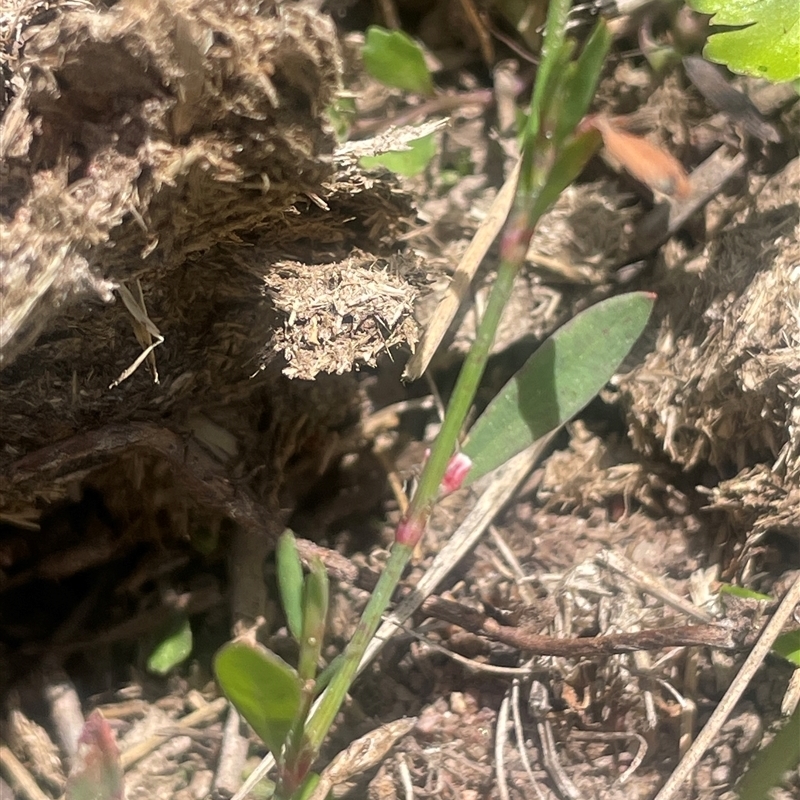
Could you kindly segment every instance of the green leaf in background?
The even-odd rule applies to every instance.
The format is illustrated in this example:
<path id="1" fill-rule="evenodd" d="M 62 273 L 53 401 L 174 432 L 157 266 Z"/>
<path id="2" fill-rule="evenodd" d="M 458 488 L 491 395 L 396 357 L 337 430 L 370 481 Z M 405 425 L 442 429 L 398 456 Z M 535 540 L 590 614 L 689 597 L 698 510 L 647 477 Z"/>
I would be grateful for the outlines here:
<path id="1" fill-rule="evenodd" d="M 719 591 L 721 595 L 728 595 L 744 599 L 752 599 L 760 601 L 770 601 L 772 598 L 768 595 L 743 587 L 729 584 L 721 584 Z"/>
<path id="2" fill-rule="evenodd" d="M 653 307 L 655 295 L 641 292 L 612 297 L 586 310 L 564 325 L 545 341 L 493 400 L 471 430 L 462 451 L 474 462 L 465 482 L 470 483 L 503 463 L 568 420 L 588 404 L 613 375 L 644 329 Z"/>
<path id="3" fill-rule="evenodd" d="M 775 640 L 772 650 L 796 666 L 800 668 L 800 630 L 783 633 Z"/>
<path id="4" fill-rule="evenodd" d="M 705 58 L 726 65 L 734 72 L 766 78 L 773 82 L 793 81 L 800 76 L 800 3 L 796 0 L 688 0 L 690 6 L 699 12 L 713 15 L 711 21 L 714 26 L 733 26 L 734 30 L 725 30 L 711 35 L 703 51 Z"/>
<path id="5" fill-rule="evenodd" d="M 412 177 L 422 172 L 436 153 L 436 147 L 435 134 L 432 133 L 418 139 L 413 140 L 408 143 L 408 149 L 392 151 L 373 156 L 363 156 L 360 160 L 361 166 L 366 169 L 382 166 L 397 174 L 407 177 Z"/>
<path id="6" fill-rule="evenodd" d="M 66 800 L 122 800 L 124 793 L 123 772 L 120 762 L 119 752 L 113 734 L 108 723 L 99 711 L 95 710 L 87 718 L 80 736 L 77 750 L 67 782 L 65 794 Z"/>
<path id="7" fill-rule="evenodd" d="M 291 530 L 286 529 L 279 539 L 276 548 L 276 566 L 278 582 L 281 599 L 289 630 L 295 640 L 299 642 L 302 636 L 303 624 L 302 598 L 303 592 L 303 570 L 297 550 L 295 538 Z"/>
<path id="8" fill-rule="evenodd" d="M 218 652 L 214 660 L 214 672 L 224 693 L 242 716 L 251 726 L 276 758 L 280 757 L 282 748 L 301 703 L 301 682 L 295 670 L 275 654 L 261 646 L 240 641 L 226 644 Z"/>
<path id="9" fill-rule="evenodd" d="M 188 618 L 182 616 L 170 629 L 168 633 L 156 646 L 147 660 L 147 668 L 149 672 L 162 676 L 166 675 L 176 666 L 183 662 L 191 654 L 193 643 L 192 631 Z"/>
<path id="10" fill-rule="evenodd" d="M 408 35 L 398 30 L 392 31 L 376 26 L 371 26 L 367 29 L 362 55 L 365 69 L 375 78 L 386 85 L 412 92 L 428 95 L 433 94 L 433 83 L 421 49 Z"/>
<path id="11" fill-rule="evenodd" d="M 798 706 L 770 743 L 756 754 L 743 777 L 736 788 L 736 795 L 741 800 L 768 800 L 772 788 L 782 783 L 783 775 L 800 764 L 800 706 Z"/>
<path id="12" fill-rule="evenodd" d="M 800 668 L 800 631 L 794 631 L 779 635 L 773 645 L 771 650 Z M 728 595 L 744 599 L 750 599 L 760 601 L 772 601 L 770 596 L 744 587 L 727 584 L 721 584 L 719 591 L 720 595 Z"/>

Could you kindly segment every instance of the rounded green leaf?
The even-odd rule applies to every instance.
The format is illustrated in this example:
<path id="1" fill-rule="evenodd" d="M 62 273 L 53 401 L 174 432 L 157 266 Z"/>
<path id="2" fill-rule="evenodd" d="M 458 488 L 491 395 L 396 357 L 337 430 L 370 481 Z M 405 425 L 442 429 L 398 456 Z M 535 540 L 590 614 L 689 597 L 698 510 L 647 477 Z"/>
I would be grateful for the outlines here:
<path id="1" fill-rule="evenodd" d="M 399 30 L 390 31 L 378 26 L 371 26 L 367 29 L 362 56 L 365 69 L 375 78 L 386 85 L 421 94 L 433 94 L 433 83 L 421 49 L 408 35 Z"/>
<path id="2" fill-rule="evenodd" d="M 295 671 L 279 657 L 262 646 L 241 642 L 231 642 L 221 647 L 214 660 L 214 671 L 221 688 L 230 701 L 275 756 L 279 757 L 284 743 L 300 707 L 301 697 L 301 683 Z"/>
<path id="3" fill-rule="evenodd" d="M 710 60 L 727 65 L 732 71 L 766 78 L 774 82 L 792 81 L 800 76 L 800 3 L 796 0 L 689 0 L 689 4 L 697 11 L 713 15 L 711 21 L 713 25 L 734 28 L 711 34 L 704 50 L 704 56 Z"/>
<path id="4" fill-rule="evenodd" d="M 653 307 L 655 295 L 641 292 L 612 297 L 582 312 L 548 338 L 493 400 L 474 425 L 462 450 L 474 462 L 465 483 L 473 481 L 497 467 L 567 421 L 585 407 L 613 375 L 644 329 Z"/>
<path id="5" fill-rule="evenodd" d="M 193 643 L 192 630 L 188 619 L 183 617 L 170 630 L 168 634 L 153 650 L 147 661 L 147 669 L 152 673 L 163 676 L 170 672 L 173 668 L 184 661 L 191 653 Z"/>
<path id="6" fill-rule="evenodd" d="M 303 573 L 302 566 L 297 550 L 295 538 L 291 530 L 286 529 L 279 539 L 276 548 L 276 566 L 278 582 L 281 599 L 289 630 L 297 642 L 301 640 L 303 624 L 302 600 L 303 592 Z"/>

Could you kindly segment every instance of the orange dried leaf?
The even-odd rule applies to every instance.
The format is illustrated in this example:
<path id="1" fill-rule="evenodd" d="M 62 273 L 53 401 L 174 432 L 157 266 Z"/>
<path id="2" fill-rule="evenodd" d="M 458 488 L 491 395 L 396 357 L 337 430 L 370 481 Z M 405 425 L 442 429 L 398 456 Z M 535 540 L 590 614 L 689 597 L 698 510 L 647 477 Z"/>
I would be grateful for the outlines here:
<path id="1" fill-rule="evenodd" d="M 584 125 L 595 128 L 601 134 L 606 151 L 634 177 L 649 187 L 655 192 L 683 199 L 690 194 L 691 188 L 688 176 L 680 162 L 672 155 L 646 140 L 614 126 L 610 120 L 601 116 L 593 116 L 584 121 Z"/>

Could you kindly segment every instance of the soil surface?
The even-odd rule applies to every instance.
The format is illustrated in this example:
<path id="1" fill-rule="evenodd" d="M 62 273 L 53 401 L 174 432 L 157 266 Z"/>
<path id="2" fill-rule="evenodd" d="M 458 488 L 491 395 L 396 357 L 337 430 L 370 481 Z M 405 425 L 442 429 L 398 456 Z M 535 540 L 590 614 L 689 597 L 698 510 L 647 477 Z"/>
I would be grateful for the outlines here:
<path id="1" fill-rule="evenodd" d="M 329 664 L 350 641 L 468 350 L 496 272 L 497 245 L 491 246 L 472 280 L 461 280 L 464 252 L 490 224 L 520 153 L 514 128 L 535 76 L 543 2 L 520 20 L 502 3 L 465 0 L 295 3 L 8 0 L 0 9 L 0 206 L 3 260 L 0 275 L 0 799 L 63 797 L 84 719 L 99 708 L 120 751 L 127 799 L 231 797 L 267 749 L 230 711 L 213 678 L 212 656 L 233 635 L 249 632 L 292 664 L 298 656 L 278 599 L 273 549 L 285 526 L 295 531 L 303 560 L 319 555 L 331 578 L 330 612 L 322 659 Z M 362 759 L 336 783 L 334 797 L 381 799 L 654 798 L 723 697 L 776 604 L 800 574 L 800 109 L 794 90 L 718 71 L 735 101 L 693 60 L 653 69 L 641 47 L 703 40 L 705 21 L 684 9 L 610 18 L 614 41 L 592 111 L 677 159 L 689 175 L 685 198 L 656 194 L 623 169 L 611 146 L 594 158 L 542 221 L 507 309 L 475 404 L 477 414 L 547 336 L 583 309 L 623 291 L 646 290 L 659 296 L 649 328 L 603 393 L 513 475 L 507 470 L 440 500 L 395 599 L 407 598 L 461 531 L 476 530 L 474 545 L 452 557 L 430 594 L 363 670 L 325 745 L 317 769 L 364 735 L 380 754 Z M 790 662 L 771 652 L 676 798 L 734 798 L 735 785 L 797 704 L 798 675 Z M 430 98 L 387 87 L 366 73 L 360 55 L 370 24 L 402 28 L 422 43 L 437 88 Z M 435 156 L 411 178 L 366 165 L 360 158 L 407 146 L 421 132 L 435 138 Z M 409 360 L 456 286 L 455 314 L 421 379 L 403 380 Z M 153 653 L 188 621 L 192 642 L 160 670 Z M 573 13 L 574 37 L 583 42 L 603 3 L 589 3 Z M 798 774 L 776 775 L 773 800 L 788 800 L 800 791 Z M 719 593 L 725 583 L 761 592 L 773 601 Z M 264 780 L 250 796 L 271 796 Z"/>

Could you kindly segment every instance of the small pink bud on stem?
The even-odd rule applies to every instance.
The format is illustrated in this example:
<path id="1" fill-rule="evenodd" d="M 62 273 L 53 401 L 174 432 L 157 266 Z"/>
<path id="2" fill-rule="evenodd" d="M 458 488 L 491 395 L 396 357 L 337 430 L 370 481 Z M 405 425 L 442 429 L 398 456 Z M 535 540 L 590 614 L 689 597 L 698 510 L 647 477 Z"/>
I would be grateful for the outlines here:
<path id="1" fill-rule="evenodd" d="M 395 540 L 397 544 L 415 547 L 424 532 L 425 526 L 425 522 L 422 518 L 416 517 L 404 517 L 398 524 L 395 535 Z"/>
<path id="2" fill-rule="evenodd" d="M 472 462 L 470 458 L 462 453 L 456 453 L 450 460 L 441 483 L 441 490 L 442 494 L 446 495 L 460 488 L 464 481 L 472 466 Z"/>

